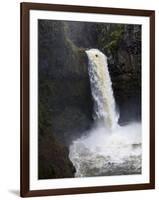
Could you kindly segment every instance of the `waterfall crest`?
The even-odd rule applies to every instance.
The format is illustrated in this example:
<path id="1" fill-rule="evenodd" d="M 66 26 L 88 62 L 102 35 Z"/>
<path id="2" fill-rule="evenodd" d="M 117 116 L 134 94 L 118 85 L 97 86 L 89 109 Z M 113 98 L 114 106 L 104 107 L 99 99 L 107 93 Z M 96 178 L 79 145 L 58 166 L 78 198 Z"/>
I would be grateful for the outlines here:
<path id="1" fill-rule="evenodd" d="M 94 117 L 95 121 L 103 121 L 106 127 L 112 129 L 114 129 L 117 125 L 118 119 L 118 115 L 116 111 L 115 104 L 114 96 L 113 95 L 112 84 L 109 73 L 108 69 L 107 58 L 104 54 L 97 49 L 91 49 L 86 51 L 89 60 L 89 64 L 88 71 L 90 79 L 91 86 L 91 90 L 94 101 Z"/>

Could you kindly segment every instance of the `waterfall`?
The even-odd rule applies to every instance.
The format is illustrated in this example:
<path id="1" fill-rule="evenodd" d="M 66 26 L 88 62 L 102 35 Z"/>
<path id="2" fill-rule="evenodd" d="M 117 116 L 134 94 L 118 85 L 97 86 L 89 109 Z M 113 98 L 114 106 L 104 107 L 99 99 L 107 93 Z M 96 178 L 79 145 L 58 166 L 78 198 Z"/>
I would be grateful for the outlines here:
<path id="1" fill-rule="evenodd" d="M 90 79 L 91 86 L 91 90 L 94 101 L 94 117 L 95 121 L 104 121 L 104 123 L 107 128 L 114 129 L 117 125 L 118 119 L 118 115 L 115 108 L 116 108 L 115 103 L 114 97 L 113 95 L 112 84 L 109 73 L 108 69 L 107 58 L 104 54 L 97 49 L 91 49 L 86 51 L 89 60 L 89 64 L 88 71 Z"/>
<path id="2" fill-rule="evenodd" d="M 115 102 L 113 94 L 111 79 L 109 73 L 107 62 L 107 57 L 103 53 L 96 49 L 91 49 L 86 51 L 88 58 L 89 62 L 88 71 L 91 85 L 91 89 L 92 95 L 94 102 L 94 120 L 95 122 L 91 129 L 79 138 L 73 141 L 69 148 L 69 157 L 76 169 L 75 177 L 107 176 L 120 175 L 124 175 L 141 174 L 142 170 L 142 152 L 141 123 L 131 123 L 124 126 L 118 125 L 118 114 L 115 107 Z"/>

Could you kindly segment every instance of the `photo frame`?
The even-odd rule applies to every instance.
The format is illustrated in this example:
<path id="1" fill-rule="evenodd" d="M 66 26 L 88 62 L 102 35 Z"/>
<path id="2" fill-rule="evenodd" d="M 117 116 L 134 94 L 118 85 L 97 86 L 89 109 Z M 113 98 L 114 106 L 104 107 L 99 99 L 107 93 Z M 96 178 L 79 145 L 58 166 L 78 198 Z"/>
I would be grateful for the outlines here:
<path id="1" fill-rule="evenodd" d="M 20 193 L 22 197 L 75 194 L 105 192 L 150 189 L 154 189 L 155 185 L 155 11 L 149 10 L 143 10 L 97 7 L 32 3 L 21 3 L 21 164 Z M 125 165 L 114 167 L 119 161 L 105 161 L 112 156 L 105 156 L 105 142 L 102 146 L 104 154 L 99 155 L 105 160 L 98 160 L 98 163 L 105 163 L 106 167 L 111 166 L 108 175 L 104 170 L 103 175 L 97 176 L 100 167 L 88 168 L 88 177 L 83 168 L 77 169 L 76 159 L 73 158 L 75 151 L 76 146 L 67 147 L 71 153 L 68 158 L 68 153 L 62 143 L 61 147 L 58 142 L 50 143 L 50 135 L 46 138 L 42 135 L 45 128 L 52 127 L 46 131 L 54 131 L 50 119 L 59 124 L 56 130 L 60 129 L 56 139 L 60 141 L 64 141 L 61 131 L 66 132 L 64 127 L 68 127 L 68 134 L 70 134 L 70 129 L 75 131 L 73 124 L 77 124 L 81 127 L 80 131 L 87 133 L 88 129 L 82 130 L 87 119 L 82 117 L 77 109 L 72 110 L 69 106 L 66 112 L 59 111 L 60 117 L 55 120 L 55 115 L 46 117 L 45 113 L 49 110 L 66 109 L 69 97 L 62 100 L 56 99 L 54 102 L 54 97 L 48 97 L 48 87 L 59 96 L 61 95 L 60 90 L 64 93 L 69 93 L 70 85 L 75 86 L 78 81 L 84 88 L 86 83 L 81 82 L 81 76 L 76 80 L 76 76 L 79 73 L 78 68 L 75 72 L 69 67 L 73 62 L 75 67 L 78 57 L 78 52 L 75 56 L 73 49 L 71 55 L 69 49 L 64 57 L 65 50 L 71 48 L 75 48 L 74 44 L 80 47 L 80 51 L 83 57 L 79 57 L 79 63 L 83 66 L 83 58 L 91 66 L 91 57 L 94 51 L 88 52 L 89 48 L 96 49 L 98 46 L 96 40 L 100 41 L 101 48 L 106 41 L 106 52 L 110 51 L 110 55 L 108 59 L 108 71 L 111 71 L 109 67 L 118 64 L 119 59 L 115 60 L 115 64 L 112 63 L 113 58 L 111 52 L 114 47 L 116 55 L 117 49 L 123 50 L 125 43 L 120 41 L 124 40 L 122 37 L 128 38 L 132 34 L 130 25 L 134 26 L 133 33 L 138 35 L 133 36 L 135 43 L 139 34 L 140 37 L 139 42 L 139 53 L 132 53 L 130 57 L 134 62 L 134 66 L 139 65 L 142 69 L 137 71 L 137 75 L 141 75 L 141 79 L 136 79 L 135 71 L 133 74 L 134 82 L 138 81 L 141 87 L 135 97 L 141 104 L 132 109 L 132 115 L 130 113 L 131 104 L 125 110 L 126 101 L 122 104 L 123 99 L 119 97 L 117 88 L 114 89 L 115 98 L 119 104 L 119 109 L 125 109 L 119 127 L 127 126 L 127 117 L 134 121 L 134 116 L 140 118 L 141 132 L 141 143 L 135 143 L 131 144 L 131 148 L 124 145 L 125 152 L 122 150 L 122 159 L 125 159 L 125 153 L 130 152 L 129 158 L 137 160 L 127 160 L 123 162 L 128 168 L 124 169 Z M 54 168 L 49 171 L 44 171 L 47 167 L 44 162 L 47 157 L 47 161 L 50 165 L 50 158 L 60 157 L 67 154 L 67 160 L 63 156 L 60 161 L 54 160 L 53 164 L 56 162 L 61 162 L 56 169 Z M 98 38 L 97 29 L 93 28 L 99 26 L 101 32 L 108 29 L 114 23 L 112 30 L 115 32 L 110 32 L 110 39 L 109 44 L 101 34 Z M 129 145 L 126 135 L 120 138 L 115 136 L 111 140 L 114 146 L 107 144 L 114 154 L 121 148 L 119 147 L 117 151 L 114 141 L 119 140 L 120 145 L 124 140 Z M 93 140 L 82 135 L 82 140 L 75 141 L 74 145 L 89 144 Z M 54 70 L 50 72 L 49 66 L 55 66 L 54 60 L 56 55 L 56 66 L 63 66 L 63 63 L 69 63 L 65 69 L 63 67 L 58 71 Z M 85 112 L 90 105 L 84 97 L 89 95 L 80 92 L 80 96 L 87 105 L 81 113 Z M 123 60 L 125 55 L 129 54 L 129 50 L 134 52 L 134 47 L 129 49 L 126 45 L 127 54 L 118 55 Z M 67 83 L 71 78 L 64 80 L 66 74 L 73 77 L 73 81 L 68 87 Z M 97 135 L 96 142 L 103 140 L 103 134 L 98 131 Z M 50 85 L 54 79 L 59 80 L 59 83 L 54 87 Z M 136 126 L 125 130 L 126 134 L 135 130 Z M 95 56 L 102 58 L 103 54 L 95 50 Z M 64 29 L 70 27 L 69 31 L 66 36 L 63 35 Z M 112 81 L 109 85 L 108 91 L 116 83 Z M 75 94 L 77 101 L 75 105 L 82 104 Z M 67 23 L 68 27 L 62 27 L 63 21 Z M 48 103 L 42 104 L 38 103 L 45 100 L 46 98 Z M 123 76 L 122 81 L 128 79 L 128 76 Z M 134 172 L 126 173 L 127 169 L 131 169 Z M 132 153 L 133 146 L 135 149 L 135 157 Z M 83 32 L 78 28 L 84 26 L 84 32 Z M 76 177 L 70 177 L 72 173 L 76 173 Z M 58 107 L 63 105 L 63 103 L 67 103 L 64 108 Z M 68 135 L 66 135 L 66 147 L 69 142 L 67 140 Z M 87 160 L 86 164 L 94 162 L 91 160 Z M 56 174 L 64 172 L 63 177 Z M 45 84 L 41 85 L 41 80 L 45 80 Z M 93 170 L 94 175 L 90 175 L 90 170 Z M 92 36 L 92 31 L 96 30 L 95 35 Z M 89 40 L 88 44 L 86 39 L 82 40 L 85 36 Z M 126 73 L 132 76 L 131 70 Z M 72 164 L 68 160 L 72 156 Z M 124 62 L 118 68 L 125 66 Z M 121 89 L 126 84 L 122 82 Z M 61 87 L 66 87 L 66 90 L 61 90 Z M 73 135 L 69 140 L 74 141 Z M 126 97 L 131 98 L 129 92 Z M 114 74 L 113 68 L 111 73 L 116 78 Z M 104 142 L 110 141 L 107 137 Z M 56 34 L 50 36 L 55 30 Z M 52 146 L 58 148 L 51 150 Z M 136 167 L 136 162 L 141 164 Z M 52 155 L 55 149 L 57 153 Z M 120 48 L 115 44 L 122 45 Z M 134 58 L 137 54 L 138 60 Z M 60 116 L 64 113 L 66 117 Z M 58 139 L 60 133 L 62 138 Z M 130 35 L 126 36 L 125 31 Z M 71 37 L 71 43 L 70 39 L 64 37 Z M 54 45 L 57 38 L 56 47 Z M 83 55 L 83 50 L 87 52 Z M 62 122 L 64 118 L 67 122 Z M 100 146 L 96 148 L 100 151 Z M 87 156 L 79 158 L 85 159 Z M 70 165 L 74 172 L 70 170 Z M 113 168 L 116 172 L 111 172 Z M 70 103 L 75 104 L 74 100 Z M 73 121 L 74 117 L 78 120 Z M 92 28 L 90 32 L 90 23 Z M 132 42 L 130 38 L 130 47 Z M 68 58 L 73 60 L 69 62 Z M 74 115 L 73 119 L 69 117 Z M 73 122 L 70 125 L 69 120 Z M 64 130 L 60 131 L 62 126 Z M 66 45 L 73 45 L 73 47 L 68 46 Z M 102 36 L 104 38 L 101 43 Z M 54 50 L 50 50 L 51 46 Z M 94 130 L 98 130 L 97 126 Z M 45 139 L 46 143 L 42 143 Z M 60 172 L 58 168 L 62 168 Z M 108 82 L 111 82 L 108 77 Z M 128 117 L 126 113 L 130 114 Z M 72 55 L 77 57 L 73 58 Z M 70 163 L 65 167 L 68 162 Z"/>

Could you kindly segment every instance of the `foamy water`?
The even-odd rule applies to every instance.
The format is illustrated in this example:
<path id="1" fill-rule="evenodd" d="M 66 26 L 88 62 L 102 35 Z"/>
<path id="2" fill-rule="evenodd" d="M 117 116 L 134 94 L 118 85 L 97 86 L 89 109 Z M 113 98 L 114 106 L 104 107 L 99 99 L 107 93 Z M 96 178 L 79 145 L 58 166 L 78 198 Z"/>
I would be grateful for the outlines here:
<path id="1" fill-rule="evenodd" d="M 78 177 L 99 176 L 116 175 L 137 174 L 141 173 L 141 155 L 142 151 L 141 146 L 141 124 L 132 124 L 123 127 L 119 127 L 111 133 L 104 127 L 100 125 L 98 127 L 94 128 L 88 133 L 84 136 L 74 141 L 70 147 L 70 158 L 76 168 L 76 172 L 75 176 Z"/>

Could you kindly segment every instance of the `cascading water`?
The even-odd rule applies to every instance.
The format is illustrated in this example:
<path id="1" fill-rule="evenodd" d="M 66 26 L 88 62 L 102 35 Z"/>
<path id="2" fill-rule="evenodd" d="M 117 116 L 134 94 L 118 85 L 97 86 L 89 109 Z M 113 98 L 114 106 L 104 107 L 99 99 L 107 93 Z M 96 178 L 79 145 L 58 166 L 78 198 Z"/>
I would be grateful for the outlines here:
<path id="1" fill-rule="evenodd" d="M 109 74 L 107 63 L 107 59 L 105 55 L 97 49 L 91 49 L 85 52 L 88 56 L 89 64 L 88 71 L 90 79 L 92 96 L 94 100 L 94 118 L 95 124 L 91 131 L 90 131 L 80 138 L 76 140 L 71 144 L 70 149 L 69 157 L 76 169 L 76 177 L 103 176 L 116 175 L 133 174 L 137 174 L 141 173 L 141 123 L 133 123 L 122 127 L 118 125 L 118 114 L 116 111 L 114 98 L 113 93 L 111 80 Z"/>
<path id="2" fill-rule="evenodd" d="M 107 59 L 105 55 L 103 53 L 96 49 L 92 49 L 85 52 L 87 53 L 89 60 L 89 66 L 88 70 L 90 79 L 92 95 L 94 100 L 94 110 L 95 114 L 94 115 L 95 121 L 104 121 L 105 126 L 108 128 L 112 129 L 116 127 L 118 119 L 118 116 L 115 109 L 115 102 L 113 94 L 112 85 L 107 65 Z"/>

